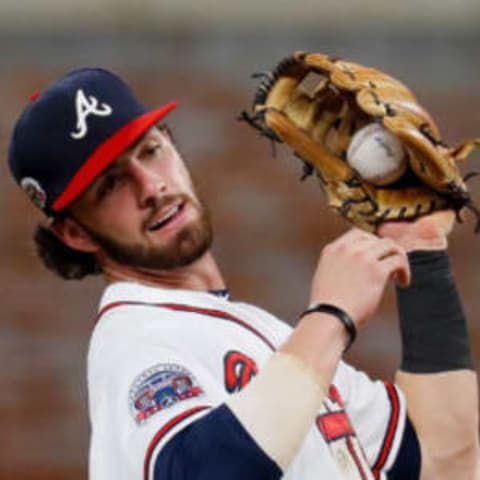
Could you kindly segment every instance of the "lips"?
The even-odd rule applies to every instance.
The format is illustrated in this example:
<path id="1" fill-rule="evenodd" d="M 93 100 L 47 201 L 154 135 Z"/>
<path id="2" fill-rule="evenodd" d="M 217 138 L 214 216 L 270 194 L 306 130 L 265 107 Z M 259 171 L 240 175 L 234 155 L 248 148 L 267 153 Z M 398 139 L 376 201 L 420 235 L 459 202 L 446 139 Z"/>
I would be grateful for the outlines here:
<path id="1" fill-rule="evenodd" d="M 157 231 L 164 227 L 168 224 L 183 210 L 185 203 L 184 201 L 178 201 L 171 205 L 167 206 L 163 208 L 155 214 L 155 218 L 147 225 L 147 230 L 151 232 Z"/>

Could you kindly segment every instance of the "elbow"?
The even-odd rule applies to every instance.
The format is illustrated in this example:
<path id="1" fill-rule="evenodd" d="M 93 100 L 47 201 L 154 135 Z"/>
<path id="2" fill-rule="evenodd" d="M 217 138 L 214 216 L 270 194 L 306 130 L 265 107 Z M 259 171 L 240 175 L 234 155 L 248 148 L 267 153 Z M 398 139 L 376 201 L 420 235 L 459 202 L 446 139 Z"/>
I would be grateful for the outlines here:
<path id="1" fill-rule="evenodd" d="M 474 434 L 470 435 L 463 439 L 451 438 L 451 443 L 443 445 L 443 448 L 427 449 L 422 447 L 422 459 L 421 480 L 428 480 L 432 479 L 439 480 L 457 478 L 466 480 L 471 479 L 480 480 L 479 448 L 478 433 L 478 429 Z"/>
<path id="2" fill-rule="evenodd" d="M 479 422 L 477 394 L 476 390 L 477 386 L 476 382 L 463 390 L 465 395 L 450 397 L 448 404 L 444 404 L 441 410 L 433 409 L 428 428 L 424 425 L 420 426 L 418 433 L 422 454 L 422 472 L 421 479 L 450 479 L 455 478 L 480 480 L 478 472 L 479 464 Z"/>

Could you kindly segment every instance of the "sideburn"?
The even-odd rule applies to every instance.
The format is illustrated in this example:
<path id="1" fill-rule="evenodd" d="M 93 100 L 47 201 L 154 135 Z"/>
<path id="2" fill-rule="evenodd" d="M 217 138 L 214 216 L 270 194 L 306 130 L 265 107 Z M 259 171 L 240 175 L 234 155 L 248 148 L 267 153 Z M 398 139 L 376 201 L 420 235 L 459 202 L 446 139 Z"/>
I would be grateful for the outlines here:
<path id="1" fill-rule="evenodd" d="M 210 248 L 213 242 L 213 232 L 210 214 L 205 205 L 184 194 L 172 196 L 176 199 L 180 198 L 196 208 L 199 213 L 197 221 L 182 228 L 174 237 L 174 242 L 153 249 L 140 244 L 134 245 L 125 244 L 120 240 L 94 230 L 89 227 L 83 226 L 98 244 L 108 257 L 120 264 L 136 268 L 143 268 L 163 270 L 171 270 L 189 265 L 205 254 Z"/>

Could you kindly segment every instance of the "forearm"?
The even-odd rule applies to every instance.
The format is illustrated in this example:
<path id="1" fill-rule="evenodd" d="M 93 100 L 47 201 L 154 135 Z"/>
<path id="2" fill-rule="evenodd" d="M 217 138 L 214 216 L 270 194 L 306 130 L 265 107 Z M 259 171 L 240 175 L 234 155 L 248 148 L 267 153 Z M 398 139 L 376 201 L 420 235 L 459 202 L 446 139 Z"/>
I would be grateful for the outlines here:
<path id="1" fill-rule="evenodd" d="M 416 430 L 421 447 L 422 457 L 421 479 L 471 479 L 478 459 L 478 420 L 477 379 L 474 372 L 465 370 L 431 374 L 415 374 L 399 371 L 396 376 L 396 382 L 407 396 L 408 414 Z"/>
<path id="2" fill-rule="evenodd" d="M 343 326 L 339 321 L 330 315 L 315 313 L 305 317 L 280 349 L 269 360 L 265 366 L 253 380 L 239 393 L 230 397 L 227 403 L 240 422 L 266 454 L 285 470 L 293 459 L 312 425 L 331 382 L 345 346 L 345 334 Z M 301 395 L 285 395 L 285 392 L 301 392 Z"/>
<path id="3" fill-rule="evenodd" d="M 403 349 L 402 365 L 396 379 L 398 384 L 406 393 L 409 414 L 418 434 L 422 450 L 422 478 L 472 478 L 478 450 L 478 415 L 477 378 L 473 370 L 465 319 L 446 252 L 416 252 L 410 255 L 412 273 L 412 283 L 408 289 L 398 290 L 398 296 Z"/>

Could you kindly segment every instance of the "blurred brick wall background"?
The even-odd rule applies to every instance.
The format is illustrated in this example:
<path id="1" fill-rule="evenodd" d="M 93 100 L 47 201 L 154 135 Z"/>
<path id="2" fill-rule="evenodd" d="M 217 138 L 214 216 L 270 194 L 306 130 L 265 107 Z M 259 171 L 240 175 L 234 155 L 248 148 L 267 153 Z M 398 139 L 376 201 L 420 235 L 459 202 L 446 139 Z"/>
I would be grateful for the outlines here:
<path id="1" fill-rule="evenodd" d="M 478 90 L 479 38 L 475 32 L 441 34 L 437 31 L 411 33 L 362 30 L 344 35 L 314 31 L 281 30 L 228 32 L 225 28 L 220 32 L 184 33 L 161 36 L 117 33 L 6 35 L 0 45 L 0 151 L 4 160 L 0 166 L 0 203 L 3 221 L 0 231 L 0 244 L 3 257 L 0 267 L 0 299 L 3 305 L 0 326 L 0 480 L 59 479 L 79 479 L 87 477 L 88 429 L 85 386 L 85 357 L 102 281 L 64 282 L 43 269 L 33 252 L 30 233 L 40 216 L 9 178 L 6 162 L 7 141 L 15 118 L 30 95 L 70 69 L 82 65 L 103 65 L 123 74 L 147 104 L 153 107 L 175 97 L 182 105 L 170 119 L 183 152 L 191 166 L 201 192 L 212 211 L 216 233 L 215 251 L 234 297 L 260 304 L 291 323 L 307 302 L 310 278 L 321 246 L 344 231 L 347 224 L 326 210 L 321 192 L 313 179 L 301 185 L 299 163 L 280 147 L 274 160 L 268 143 L 235 119 L 239 112 L 250 105 L 255 82 L 249 79 L 250 73 L 271 67 L 276 60 L 298 48 L 328 52 L 385 69 L 408 83 L 437 120 L 447 142 L 452 143 L 480 134 L 480 94 Z M 375 376 L 391 378 L 400 356 L 394 294 L 390 288 L 379 312 L 349 354 L 349 359 Z M 473 234 L 473 220 L 468 215 L 464 224 L 456 227 L 450 244 L 454 267 L 469 318 L 476 361 L 480 365 L 480 302 L 478 294 L 480 239 Z M 463 167 L 465 171 L 479 169 L 480 157 L 478 153 Z M 480 203 L 480 182 L 471 181 L 475 197 Z"/>

